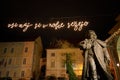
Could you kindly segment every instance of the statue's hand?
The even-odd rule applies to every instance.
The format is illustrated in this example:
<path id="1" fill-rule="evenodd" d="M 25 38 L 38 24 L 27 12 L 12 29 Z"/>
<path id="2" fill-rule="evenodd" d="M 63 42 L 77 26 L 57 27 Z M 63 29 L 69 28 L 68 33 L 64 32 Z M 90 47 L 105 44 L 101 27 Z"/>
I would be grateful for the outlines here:
<path id="1" fill-rule="evenodd" d="M 90 49 L 92 45 L 92 41 L 88 39 L 84 39 L 86 40 L 80 42 L 79 45 L 83 47 L 85 49 Z"/>
<path id="2" fill-rule="evenodd" d="M 82 41 L 78 44 L 81 46 L 85 49 L 86 47 L 86 42 L 84 41 Z"/>

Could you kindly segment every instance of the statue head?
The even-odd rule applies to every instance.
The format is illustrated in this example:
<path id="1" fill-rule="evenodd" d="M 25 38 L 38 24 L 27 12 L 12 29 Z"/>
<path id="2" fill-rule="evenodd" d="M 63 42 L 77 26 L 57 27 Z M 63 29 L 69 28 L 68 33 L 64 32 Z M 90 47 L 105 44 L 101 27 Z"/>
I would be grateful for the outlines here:
<path id="1" fill-rule="evenodd" d="M 88 31 L 89 33 L 88 32 L 89 38 L 93 39 L 97 39 L 97 35 L 96 35 L 95 31 L 91 30 Z"/>

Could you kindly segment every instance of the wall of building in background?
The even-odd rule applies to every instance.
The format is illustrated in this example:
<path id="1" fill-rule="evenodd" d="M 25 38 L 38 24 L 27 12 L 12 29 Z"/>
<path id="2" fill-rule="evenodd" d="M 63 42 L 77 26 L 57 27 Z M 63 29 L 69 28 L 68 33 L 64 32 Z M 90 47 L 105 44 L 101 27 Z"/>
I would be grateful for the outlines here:
<path id="1" fill-rule="evenodd" d="M 39 63 L 42 52 L 42 44 L 40 40 L 42 39 L 39 38 L 34 41 L 16 42 L 0 42 L 0 77 L 10 77 L 14 80 L 17 80 L 21 78 L 26 78 L 24 79 L 30 80 L 32 77 L 37 76 L 38 76 L 39 72 L 38 73 L 40 66 L 40 64 Z"/>
<path id="2" fill-rule="evenodd" d="M 112 35 L 107 39 L 106 38 L 107 45 L 108 43 L 108 48 L 111 58 L 111 71 L 115 79 L 113 80 L 120 80 L 120 75 L 119 77 L 120 73 L 120 16 L 119 14 L 117 18 L 116 19 L 116 23 L 117 21 L 116 25 L 112 26 L 114 27 L 109 31 L 110 32 L 108 33 Z"/>
<path id="3" fill-rule="evenodd" d="M 78 48 L 69 48 L 65 49 L 49 49 L 45 50 L 47 51 L 46 55 L 47 54 L 46 60 L 47 58 L 46 73 L 46 77 L 49 76 L 62 77 L 66 77 L 67 79 L 68 75 L 67 77 L 68 74 L 66 72 L 66 68 L 65 64 L 66 58 L 66 54 L 71 54 L 72 66 L 74 71 L 77 76 L 81 76 L 82 74 L 83 62 L 83 58 L 82 53 L 83 51 Z"/>

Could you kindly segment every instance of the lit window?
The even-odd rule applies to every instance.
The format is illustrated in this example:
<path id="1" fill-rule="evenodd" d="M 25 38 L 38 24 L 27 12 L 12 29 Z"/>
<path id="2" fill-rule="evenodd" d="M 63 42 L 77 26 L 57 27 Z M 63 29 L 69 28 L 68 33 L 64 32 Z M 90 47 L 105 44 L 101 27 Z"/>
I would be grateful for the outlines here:
<path id="1" fill-rule="evenodd" d="M 55 53 L 51 53 L 51 56 L 54 57 L 55 55 Z"/>
<path id="2" fill-rule="evenodd" d="M 23 59 L 23 64 L 26 64 L 26 58 Z"/>
<path id="3" fill-rule="evenodd" d="M 25 50 L 25 52 L 28 52 L 28 47 L 26 47 Z"/>
<path id="4" fill-rule="evenodd" d="M 24 77 L 25 73 L 23 70 L 21 73 L 21 77 Z"/>
<path id="5" fill-rule="evenodd" d="M 10 65 L 12 63 L 12 59 L 10 57 L 8 64 Z"/>
<path id="6" fill-rule="evenodd" d="M 7 48 L 4 48 L 4 53 L 8 52 L 7 51 Z"/>
<path id="7" fill-rule="evenodd" d="M 14 48 L 12 48 L 11 51 L 12 54 L 14 52 Z"/>
<path id="8" fill-rule="evenodd" d="M 9 77 L 9 71 L 7 71 L 6 74 L 7 77 Z"/>

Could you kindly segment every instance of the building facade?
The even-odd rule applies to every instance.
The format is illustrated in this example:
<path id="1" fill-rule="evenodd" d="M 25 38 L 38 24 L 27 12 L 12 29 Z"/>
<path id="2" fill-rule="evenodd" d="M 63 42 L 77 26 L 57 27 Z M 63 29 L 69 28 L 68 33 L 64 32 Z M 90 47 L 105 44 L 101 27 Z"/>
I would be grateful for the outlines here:
<path id="1" fill-rule="evenodd" d="M 17 80 L 25 78 L 23 79 L 28 80 L 29 80 L 34 77 L 38 78 L 39 76 L 40 63 L 40 59 L 42 54 L 42 44 L 40 36 L 39 38 L 38 38 L 34 41 L 17 42 L 0 42 L 0 77 L 11 77 L 12 79 L 13 80 Z"/>
<path id="2" fill-rule="evenodd" d="M 78 48 L 68 48 L 64 49 L 48 49 L 46 50 L 47 54 L 46 60 L 47 58 L 46 73 L 46 78 L 48 76 L 63 77 L 67 78 L 68 76 L 67 72 L 66 71 L 66 64 L 65 66 L 66 62 L 65 64 L 66 58 L 66 54 L 70 54 L 71 56 L 72 65 L 74 72 L 77 76 L 81 76 L 82 75 L 83 61 L 83 56 L 82 55 L 83 51 Z"/>
<path id="3" fill-rule="evenodd" d="M 109 35 L 110 34 L 112 35 L 107 39 L 106 40 L 106 41 L 108 45 L 108 50 L 109 50 L 112 62 L 110 63 L 112 63 L 111 68 L 113 75 L 115 79 L 113 80 L 120 80 L 120 75 L 119 77 L 120 73 L 120 15 L 118 15 L 118 17 L 116 19 L 117 22 L 116 25 L 112 26 L 114 27 L 109 31 Z"/>

